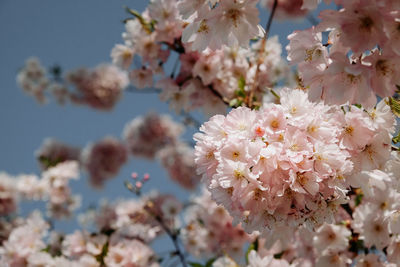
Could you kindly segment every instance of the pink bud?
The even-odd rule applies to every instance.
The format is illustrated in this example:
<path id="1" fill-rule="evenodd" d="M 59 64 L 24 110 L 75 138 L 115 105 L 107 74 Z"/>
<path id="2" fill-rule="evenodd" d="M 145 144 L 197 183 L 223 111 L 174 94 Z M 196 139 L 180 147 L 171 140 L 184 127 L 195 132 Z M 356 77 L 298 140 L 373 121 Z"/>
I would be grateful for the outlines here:
<path id="1" fill-rule="evenodd" d="M 138 174 L 135 172 L 134 171 L 131 175 L 132 178 L 135 179 L 138 177 Z"/>
<path id="2" fill-rule="evenodd" d="M 135 185 L 137 189 L 140 189 L 141 188 L 143 184 L 139 181 L 137 181 Z"/>
<path id="3" fill-rule="evenodd" d="M 150 175 L 147 173 L 145 173 L 143 177 L 143 180 L 146 181 L 150 179 Z"/>

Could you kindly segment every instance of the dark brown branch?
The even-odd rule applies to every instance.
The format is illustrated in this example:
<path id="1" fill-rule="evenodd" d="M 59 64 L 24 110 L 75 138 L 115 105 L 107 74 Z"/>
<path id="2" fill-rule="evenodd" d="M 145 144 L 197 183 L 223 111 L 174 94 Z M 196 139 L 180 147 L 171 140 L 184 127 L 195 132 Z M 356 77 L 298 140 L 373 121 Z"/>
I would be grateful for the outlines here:
<path id="1" fill-rule="evenodd" d="M 267 40 L 268 38 L 269 33 L 273 19 L 273 18 L 275 14 L 278 2 L 278 0 L 274 0 L 274 1 L 270 15 L 267 23 L 266 26 L 264 39 Z"/>

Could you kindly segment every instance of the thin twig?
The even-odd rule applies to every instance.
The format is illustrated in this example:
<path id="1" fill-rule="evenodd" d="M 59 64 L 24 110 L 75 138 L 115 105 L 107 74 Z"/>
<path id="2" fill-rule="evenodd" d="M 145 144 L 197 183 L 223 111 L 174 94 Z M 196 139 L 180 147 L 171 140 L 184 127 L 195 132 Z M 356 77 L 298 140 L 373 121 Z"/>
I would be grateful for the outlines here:
<path id="1" fill-rule="evenodd" d="M 160 216 L 156 215 L 153 214 L 153 215 L 156 220 L 160 225 L 164 231 L 165 231 L 172 241 L 176 250 L 176 252 L 179 257 L 183 267 L 187 267 L 187 266 L 184 255 L 181 250 L 178 243 L 178 238 L 177 234 L 172 232 L 164 222 Z M 152 214 L 150 211 L 148 212 L 151 214 Z"/>
<path id="2" fill-rule="evenodd" d="M 150 93 L 148 94 L 155 93 L 160 93 L 161 91 L 161 89 L 152 88 L 140 89 L 137 88 L 132 86 L 130 86 L 126 88 L 125 91 L 132 93 L 141 93 L 145 94 Z"/>
<path id="3" fill-rule="evenodd" d="M 255 75 L 255 81 L 253 86 L 248 96 L 247 97 L 247 103 L 249 108 L 252 108 L 253 104 L 254 91 L 256 90 L 257 86 L 256 87 L 256 82 L 257 82 L 260 70 L 260 66 L 263 62 L 263 58 L 262 57 L 265 51 L 265 48 L 268 37 L 272 23 L 277 7 L 278 3 L 278 0 L 274 0 L 274 1 L 271 12 L 266 25 L 264 38 L 262 40 L 261 47 L 258 53 L 259 53 L 258 56 L 257 67 Z"/>
<path id="4" fill-rule="evenodd" d="M 187 267 L 187 266 L 184 254 L 181 250 L 179 245 L 178 242 L 178 236 L 177 232 L 172 232 L 165 223 L 159 215 L 155 214 L 152 210 L 152 208 L 154 205 L 152 201 L 148 201 L 144 207 L 144 211 L 145 211 L 157 221 L 161 227 L 170 238 L 172 241 L 175 248 L 175 251 L 177 255 L 178 255 L 183 267 Z M 129 191 L 133 192 L 134 193 L 129 186 L 126 185 L 130 183 L 125 183 L 125 185 Z"/>
<path id="5" fill-rule="evenodd" d="M 179 63 L 179 58 L 180 60 L 179 55 L 176 59 L 176 60 L 173 67 L 172 71 L 170 75 L 171 78 L 174 78 L 175 74 L 177 68 Z"/>
<path id="6" fill-rule="evenodd" d="M 269 33 L 273 19 L 274 15 L 275 14 L 278 2 L 278 0 L 274 0 L 274 1 L 270 15 L 267 23 L 266 26 L 264 39 L 267 40 L 268 38 Z"/>
<path id="7" fill-rule="evenodd" d="M 208 87 L 213 94 L 219 98 L 226 104 L 229 106 L 229 101 L 224 97 L 216 90 L 214 88 L 212 85 L 209 85 Z"/>
<path id="8" fill-rule="evenodd" d="M 202 124 L 195 118 L 189 113 L 184 113 L 185 119 L 188 123 L 192 124 L 195 128 L 200 128 L 200 127 Z"/>
<path id="9" fill-rule="evenodd" d="M 280 97 L 278 93 L 276 93 L 271 87 L 270 91 L 279 101 L 280 99 Z"/>

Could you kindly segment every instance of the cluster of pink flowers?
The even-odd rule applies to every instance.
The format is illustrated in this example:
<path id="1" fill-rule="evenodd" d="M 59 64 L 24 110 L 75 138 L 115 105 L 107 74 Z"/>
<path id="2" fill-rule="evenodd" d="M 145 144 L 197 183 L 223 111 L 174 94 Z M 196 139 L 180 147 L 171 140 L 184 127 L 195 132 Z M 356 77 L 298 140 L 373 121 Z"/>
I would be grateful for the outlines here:
<path id="1" fill-rule="evenodd" d="M 1 173 L 0 178 L 0 214 L 4 216 L 14 214 L 17 210 L 19 200 L 29 200 L 33 201 L 42 200 L 47 202 L 47 209 L 50 217 L 58 218 L 69 217 L 74 210 L 80 206 L 80 197 L 77 195 L 72 195 L 69 185 L 69 181 L 78 179 L 79 175 L 79 166 L 77 162 L 73 161 L 66 161 L 53 167 L 49 168 L 42 173 L 40 178 L 33 174 L 28 175 L 24 174 L 13 177 L 5 173 Z"/>
<path id="2" fill-rule="evenodd" d="M 54 166 L 61 162 L 68 161 L 79 161 L 81 151 L 78 147 L 74 147 L 63 143 L 53 138 L 46 138 L 40 148 L 35 151 L 35 155 L 40 165 L 41 169 L 45 170 L 52 166 Z"/>
<path id="3" fill-rule="evenodd" d="M 374 110 L 373 118 L 361 109 L 353 106 L 348 109 L 309 102 L 307 94 L 299 90 L 282 91 L 280 105 L 270 104 L 257 111 L 242 107 L 232 110 L 227 116 L 215 115 L 199 129 L 204 133 L 195 134 L 196 146 L 196 160 L 198 171 L 211 192 L 214 200 L 223 205 L 238 222 L 242 222 L 243 227 L 249 232 L 255 231 L 266 232 L 281 225 L 294 227 L 304 223 L 313 227 L 320 225 L 325 221 L 332 222 L 334 213 L 340 204 L 346 203 L 346 194 L 350 184 L 354 184 L 358 181 L 356 175 L 359 171 L 377 168 L 385 160 L 384 155 L 390 155 L 390 136 L 387 125 L 393 126 L 394 120 L 392 115 Z"/>
<path id="4" fill-rule="evenodd" d="M 82 165 L 86 169 L 89 174 L 89 180 L 91 185 L 95 187 L 102 187 L 106 180 L 115 177 L 118 173 L 121 167 L 127 162 L 128 157 L 128 153 L 123 143 L 115 138 L 111 137 L 107 137 L 94 144 L 90 144 L 86 146 L 82 153 L 81 158 Z"/>
<path id="5" fill-rule="evenodd" d="M 276 8 L 276 18 L 281 19 L 300 18 L 304 16 L 309 12 L 316 9 L 321 0 L 278 0 Z M 274 2 L 274 0 L 261 0 L 261 6 L 266 7 L 272 9 Z M 332 1 L 330 0 L 324 0 L 325 3 L 328 4 Z M 339 3 L 341 1 L 335 1 Z"/>
<path id="6" fill-rule="evenodd" d="M 49 138 L 35 154 L 43 171 L 40 176 L 30 174 L 13 177 L 0 172 L 0 265 L 19 267 L 28 266 L 157 267 L 176 257 L 184 265 L 185 257 L 207 260 L 205 266 L 222 267 L 243 265 L 249 267 L 279 266 L 284 267 L 373 266 L 396 267 L 400 261 L 400 153 L 395 145 L 396 119 L 400 112 L 398 97 L 400 82 L 400 2 L 396 0 L 324 0 L 325 4 L 335 3 L 339 9 L 321 11 L 319 25 L 289 34 L 288 59 L 292 65 L 298 65 L 299 78 L 294 76 L 281 56 L 282 49 L 277 37 L 264 38 L 264 31 L 259 25 L 257 3 L 272 9 L 278 18 L 298 18 L 317 8 L 320 0 L 152 0 L 143 13 L 126 8 L 131 17 L 125 20 L 124 43 L 115 45 L 111 52 L 113 65 L 103 64 L 92 70 L 82 68 L 62 75 L 57 67 L 47 73 L 36 58 L 29 59 L 16 77 L 19 85 L 40 102 L 44 102 L 49 91 L 61 104 L 67 101 L 106 111 L 113 108 L 130 82 L 136 86 L 129 91 L 152 90 L 176 112 L 195 124 L 197 120 L 188 113 L 200 108 L 210 118 L 194 136 L 196 144 L 194 149 L 182 140 L 184 125 L 173 121 L 169 116 L 152 113 L 135 118 L 125 126 L 121 139 L 107 137 L 82 149 L 69 146 Z M 47 202 L 48 217 L 56 220 L 71 216 L 80 203 L 80 198 L 71 192 L 69 181 L 78 179 L 80 168 L 88 173 L 90 184 L 100 188 L 107 180 L 116 177 L 130 155 L 160 161 L 171 179 L 185 189 L 194 190 L 201 179 L 207 187 L 189 203 L 182 203 L 175 196 L 154 192 L 142 196 L 142 187 L 149 178 L 148 173 L 141 179 L 132 172 L 133 183 L 126 182 L 125 187 L 139 198 L 105 202 L 78 217 L 85 229 L 66 234 L 49 231 L 50 225 L 37 211 L 25 219 L 17 216 L 19 200 L 43 200 Z M 163 234 L 169 235 L 175 249 L 166 256 L 157 255 L 149 245 Z M 293 85 L 296 79 L 297 89 L 284 88 L 276 94 L 277 87 Z M 138 68 L 130 69 L 135 57 L 141 58 Z M 225 114 L 228 106 L 235 107 L 226 115 L 212 115 Z M 166 66 L 172 66 L 172 72 L 166 73 Z M 180 250 L 182 243 L 188 254 Z M 68 89 L 73 84 L 75 91 Z"/>
<path id="7" fill-rule="evenodd" d="M 369 171 L 364 171 L 360 173 L 359 178 L 362 197 L 361 204 L 357 205 L 353 214 L 353 219 L 351 226 L 354 232 L 358 233 L 360 237 L 363 241 L 365 246 L 369 248 L 374 247 L 381 250 L 387 247 L 387 257 L 390 262 L 398 263 L 400 259 L 400 252 L 398 249 L 400 242 L 399 238 L 400 234 L 400 186 L 399 182 L 400 166 L 400 158 L 398 152 L 393 152 L 385 164 L 379 168 Z"/>
<path id="8" fill-rule="evenodd" d="M 129 84 L 129 80 L 127 74 L 116 67 L 117 66 L 104 64 L 105 65 L 100 65 L 93 70 L 89 70 L 84 68 L 73 71 L 67 74 L 67 80 L 77 88 L 77 92 L 70 95 L 72 101 L 79 104 L 84 104 L 97 109 L 104 110 L 109 110 L 113 108 L 122 95 L 122 93 L 125 88 Z"/>
<path id="9" fill-rule="evenodd" d="M 38 58 L 33 57 L 26 60 L 24 67 L 20 70 L 17 76 L 17 82 L 19 86 L 23 89 L 25 93 L 34 97 L 38 102 L 42 104 L 47 101 L 46 94 L 47 91 L 50 91 L 59 104 L 63 104 L 66 100 L 68 93 L 66 88 L 56 81 L 51 81 L 48 73 L 41 64 Z"/>
<path id="10" fill-rule="evenodd" d="M 43 219 L 39 212 L 34 212 L 22 224 L 14 228 L 9 235 L 8 240 L 4 242 L 0 248 L 0 261 L 7 266 L 27 266 L 31 261 L 33 266 L 35 262 L 35 253 L 38 253 L 46 247 L 44 241 L 42 240 L 47 233 L 49 226 Z"/>
<path id="11" fill-rule="evenodd" d="M 126 237 L 117 232 L 108 235 L 100 233 L 96 233 L 90 234 L 85 231 L 79 231 L 66 235 L 61 235 L 56 232 L 51 232 L 47 244 L 46 238 L 49 234 L 49 224 L 44 220 L 39 212 L 34 212 L 23 222 L 13 229 L 9 235 L 8 240 L 4 241 L 0 249 L 0 257 L 1 263 L 5 266 L 21 267 L 28 266 L 47 266 L 51 267 L 60 266 L 96 267 L 105 266 L 122 266 L 155 267 L 159 266 L 156 256 L 148 244 L 138 239 Z"/>
<path id="12" fill-rule="evenodd" d="M 202 1 L 184 0 L 179 2 L 178 6 L 183 18 L 188 19 L 184 22 L 188 23 L 183 32 L 182 37 L 182 41 L 191 44 L 191 48 L 195 50 L 202 51 L 208 47 L 214 50 L 219 48 L 223 45 L 231 46 L 240 46 L 247 47 L 250 39 L 263 36 L 263 29 L 259 24 L 258 10 L 256 6 L 258 0 L 244 0 L 238 1 L 234 0 L 212 1 Z"/>
<path id="13" fill-rule="evenodd" d="M 64 79 L 60 73 L 52 73 L 52 75 L 45 70 L 37 58 L 29 58 L 18 74 L 17 81 L 20 87 L 28 94 L 34 97 L 40 103 L 44 103 L 48 100 L 46 94 L 49 93 L 54 97 L 59 104 L 63 104 L 68 101 L 73 103 L 86 105 L 99 110 L 111 110 L 120 98 L 124 89 L 129 85 L 129 79 L 127 73 L 121 70 L 115 66 L 110 64 L 102 64 L 91 70 L 84 68 L 77 69 L 66 74 Z M 71 84 L 76 87 L 76 91 L 68 88 Z"/>
<path id="14" fill-rule="evenodd" d="M 353 0 L 349 1 L 335 1 L 344 8 L 337 10 L 326 10 L 320 13 L 321 23 L 315 27 L 302 31 L 296 31 L 287 37 L 291 43 L 287 46 L 288 54 L 288 60 L 293 64 L 298 64 L 298 70 L 304 87 L 309 88 L 311 99 L 315 100 L 322 99 L 331 104 L 344 104 L 348 102 L 352 104 L 361 104 L 365 107 L 373 107 L 376 102 L 376 95 L 383 97 L 392 96 L 396 90 L 396 84 L 400 84 L 400 73 L 397 67 L 400 61 L 399 24 L 400 17 L 398 1 L 388 0 L 377 1 L 373 0 Z M 321 33 L 329 31 L 329 39 L 325 44 Z"/>
<path id="15" fill-rule="evenodd" d="M 178 113 L 182 110 L 189 112 L 197 108 L 202 108 L 204 113 L 210 116 L 216 114 L 224 114 L 226 109 L 226 104 L 237 97 L 238 92 L 245 94 L 252 90 L 255 91 L 253 97 L 260 101 L 267 90 L 275 85 L 281 80 L 289 78 L 290 72 L 286 64 L 281 58 L 281 46 L 278 40 L 277 36 L 271 38 L 266 42 L 259 40 L 251 44 L 250 48 L 230 47 L 225 47 L 214 51 L 208 50 L 200 54 L 196 52 L 181 55 L 181 69 L 176 79 L 168 78 L 163 79 L 157 82 L 156 87 L 161 89 L 160 99 L 170 103 L 170 107 Z"/>
<path id="16" fill-rule="evenodd" d="M 161 149 L 169 145 L 174 145 L 178 140 L 179 136 L 183 133 L 184 129 L 182 124 L 174 122 L 170 116 L 166 115 L 159 115 L 155 113 L 149 113 L 145 116 L 139 116 L 127 123 L 123 131 L 123 138 L 129 151 L 132 155 L 151 159 L 155 157 L 156 153 Z"/>
<path id="17" fill-rule="evenodd" d="M 183 125 L 175 122 L 168 115 L 159 115 L 155 113 L 149 113 L 145 116 L 137 117 L 126 125 L 123 134 L 126 145 L 132 155 L 153 159 L 154 158 L 159 159 L 162 165 L 168 172 L 171 179 L 187 189 L 194 189 L 200 180 L 195 172 L 194 155 L 194 150 L 185 143 L 179 140 L 179 136 L 183 133 Z"/>
<path id="18" fill-rule="evenodd" d="M 196 173 L 196 168 L 194 160 L 194 149 L 186 144 L 184 143 L 178 143 L 172 146 L 168 146 L 160 150 L 157 154 L 157 158 L 161 161 L 162 165 L 168 172 L 169 176 L 172 180 L 176 182 L 184 188 L 190 190 L 194 190 L 199 182 L 200 178 Z"/>
<path id="19" fill-rule="evenodd" d="M 142 65 L 139 69 L 130 70 L 131 83 L 138 89 L 154 86 L 160 89 L 160 99 L 170 103 L 170 107 L 178 113 L 182 111 L 187 112 L 200 109 L 208 116 L 221 113 L 225 113 L 227 105 L 239 95 L 242 96 L 252 91 L 256 92 L 252 96 L 260 102 L 263 94 L 280 81 L 290 77 L 288 66 L 281 57 L 281 46 L 275 36 L 267 41 L 260 39 L 249 46 L 248 39 L 240 39 L 242 35 L 253 35 L 259 28 L 256 23 L 254 29 L 253 22 L 256 17 L 254 12 L 257 1 L 223 1 L 211 9 L 208 0 L 196 3 L 192 1 L 153 1 L 143 13 L 135 13 L 136 18 L 126 21 L 126 31 L 123 35 L 125 43 L 116 45 L 111 53 L 114 64 L 125 69 L 129 69 L 134 57 L 139 55 Z M 201 37 L 206 32 L 198 32 L 197 28 L 220 20 L 219 26 L 207 34 L 208 41 Z M 162 67 L 175 57 L 176 61 L 173 73 L 167 77 Z M 203 50 L 209 45 L 209 41 L 219 43 L 211 45 L 212 49 Z M 163 37 L 173 28 L 174 34 L 169 33 L 169 38 Z M 231 32 L 231 34 L 215 34 L 220 31 Z M 218 40 L 227 35 L 226 40 Z M 224 43 L 235 44 L 229 47 Z M 181 18 L 178 9 L 183 13 Z M 246 48 L 238 46 L 246 44 Z M 232 105 L 240 104 L 232 101 Z M 174 57 L 172 52 L 179 55 Z M 179 70 L 175 68 L 180 66 Z"/>
<path id="20" fill-rule="evenodd" d="M 254 240 L 254 236 L 249 235 L 239 226 L 232 225 L 232 218 L 225 209 L 224 207 L 218 205 L 212 200 L 209 191 L 203 190 L 201 195 L 194 197 L 191 202 L 191 206 L 185 211 L 185 216 L 186 226 L 182 230 L 182 236 L 183 242 L 187 251 L 198 258 L 203 258 L 208 259 L 223 255 L 227 255 L 239 261 L 244 255 L 243 247 L 248 243 Z"/>
<path id="21" fill-rule="evenodd" d="M 12 178 L 7 174 L 1 171 L 0 176 L 0 216 L 5 216 L 12 213 L 16 211 L 17 205 L 17 201 L 15 184 Z"/>
<path id="22" fill-rule="evenodd" d="M 161 219 L 165 225 L 172 229 L 176 228 L 179 224 L 177 216 L 182 211 L 182 205 L 174 196 L 152 192 L 143 196 L 139 199 L 123 200 L 116 201 L 113 203 L 103 202 L 98 211 L 92 210 L 81 216 L 82 225 L 91 226 L 93 223 L 100 232 L 114 232 L 131 239 L 134 238 L 147 242 L 154 240 L 157 236 L 163 233 L 163 230 L 156 218 L 157 217 Z"/>

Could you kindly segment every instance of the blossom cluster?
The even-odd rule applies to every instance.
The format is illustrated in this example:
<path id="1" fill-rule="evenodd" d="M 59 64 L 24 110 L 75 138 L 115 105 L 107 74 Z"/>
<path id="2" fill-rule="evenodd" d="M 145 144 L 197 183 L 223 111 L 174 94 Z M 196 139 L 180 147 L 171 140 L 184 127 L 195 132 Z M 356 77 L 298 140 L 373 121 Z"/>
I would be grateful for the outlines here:
<path id="1" fill-rule="evenodd" d="M 195 173 L 194 153 L 194 149 L 184 142 L 180 137 L 184 130 L 183 124 L 173 121 L 171 117 L 167 115 L 161 115 L 154 113 L 149 113 L 144 116 L 138 116 L 126 124 L 122 134 L 122 140 L 109 136 L 93 143 L 88 143 L 83 149 L 62 143 L 52 138 L 45 139 L 42 145 L 35 153 L 40 165 L 44 170 L 66 161 L 73 160 L 79 162 L 80 167 L 87 172 L 89 184 L 96 188 L 102 188 L 107 181 L 117 176 L 120 170 L 128 161 L 129 155 L 151 159 L 158 159 L 163 167 L 166 169 L 171 179 L 186 189 L 194 189 L 200 180 L 199 176 Z"/>
<path id="2" fill-rule="evenodd" d="M 263 94 L 279 82 L 290 77 L 289 68 L 281 57 L 281 47 L 276 36 L 267 41 L 260 39 L 249 46 L 247 39 L 240 44 L 247 43 L 246 47 L 240 47 L 234 34 L 216 34 L 221 31 L 235 32 L 236 27 L 231 24 L 232 18 L 240 25 L 246 25 L 236 33 L 242 35 L 253 35 L 248 22 L 240 22 L 250 16 L 252 21 L 256 18 L 253 11 L 256 1 L 223 1 L 210 10 L 209 1 L 201 1 L 196 4 L 192 1 L 167 1 L 157 0 L 151 2 L 147 9 L 140 14 L 133 10 L 129 10 L 135 17 L 126 21 L 126 30 L 123 34 L 125 44 L 117 44 L 112 50 L 111 55 L 114 64 L 124 69 L 129 69 L 136 55 L 141 58 L 141 67 L 130 71 L 130 78 L 133 85 L 140 90 L 153 86 L 160 89 L 160 100 L 170 102 L 170 107 L 178 113 L 201 109 L 207 116 L 225 112 L 227 104 L 239 96 L 249 95 L 250 91 L 254 91 L 252 98 L 261 101 Z M 208 38 L 221 44 L 210 49 L 203 51 L 208 43 L 194 36 L 201 35 L 196 29 L 199 23 L 205 27 L 205 20 L 202 16 L 210 16 L 215 10 L 212 21 L 229 20 L 215 25 L 221 28 L 207 34 Z M 170 61 L 176 60 L 174 69 L 170 75 L 166 74 L 163 67 Z M 216 41 L 223 36 L 229 36 L 230 41 Z M 233 46 L 221 45 L 226 42 L 238 44 Z M 186 18 L 193 21 L 188 25 Z M 256 23 L 255 31 L 259 31 Z M 232 105 L 240 104 L 232 101 Z"/>
<path id="3" fill-rule="evenodd" d="M 78 179 L 79 175 L 79 169 L 77 161 L 66 161 L 53 167 L 49 168 L 42 173 L 40 178 L 33 174 L 24 174 L 13 177 L 3 172 L 0 177 L 0 214 L 3 216 L 9 216 L 17 212 L 18 203 L 20 199 L 33 201 L 42 200 L 47 202 L 47 209 L 50 217 L 58 218 L 69 217 L 80 205 L 80 196 L 73 195 L 69 186 L 69 181 Z"/>
<path id="4" fill-rule="evenodd" d="M 25 65 L 19 72 L 17 76 L 17 82 L 20 87 L 24 90 L 24 92 L 32 96 L 40 103 L 45 103 L 47 99 L 46 98 L 45 92 L 49 90 L 55 96 L 56 100 L 60 103 L 64 103 L 65 99 L 64 96 L 66 92 L 63 88 L 59 86 L 56 82 L 52 83 L 45 68 L 43 67 L 38 58 L 32 57 L 26 60 Z"/>
<path id="5" fill-rule="evenodd" d="M 81 155 L 81 161 L 84 168 L 88 171 L 89 175 L 90 184 L 96 187 L 101 187 L 105 182 L 107 180 L 116 176 L 123 165 L 127 162 L 128 158 L 128 153 L 126 148 L 123 143 L 115 138 L 111 137 L 107 137 L 102 140 L 94 144 L 90 144 L 86 146 Z"/>
<path id="6" fill-rule="evenodd" d="M 11 231 L 8 238 L 0 247 L 0 255 L 1 263 L 5 266 L 23 267 L 24 266 L 47 266 L 51 267 L 60 266 L 97 267 L 104 265 L 109 266 L 138 266 L 143 267 L 148 266 L 155 267 L 159 266 L 157 259 L 152 249 L 144 242 L 138 239 L 130 238 L 119 233 L 113 233 L 108 235 L 101 233 L 96 233 L 90 234 L 85 231 L 76 230 L 73 234 L 63 235 L 53 231 L 49 232 L 49 225 L 37 210 Z"/>
<path id="7" fill-rule="evenodd" d="M 57 66 L 52 71 L 52 76 L 46 71 L 37 58 L 29 58 L 26 62 L 24 67 L 20 71 L 17 77 L 17 81 L 19 85 L 25 92 L 34 97 L 39 103 L 45 103 L 47 100 L 46 94 L 50 92 L 59 104 L 63 104 L 68 101 L 77 104 L 89 106 L 93 108 L 106 111 L 111 110 L 121 97 L 123 91 L 129 83 L 129 79 L 126 73 L 115 66 L 110 64 L 103 64 L 98 66 L 92 70 L 86 68 L 82 68 L 71 71 L 63 78 Z M 76 89 L 75 91 L 69 88 L 72 84 Z"/>
<path id="8" fill-rule="evenodd" d="M 155 113 L 149 113 L 145 116 L 141 116 L 137 117 L 130 122 L 126 124 L 123 133 L 123 137 L 127 147 L 132 155 L 152 159 L 157 158 L 168 172 L 171 179 L 176 182 L 184 188 L 189 189 L 194 189 L 200 180 L 195 172 L 194 155 L 194 150 L 185 143 L 179 138 L 183 131 L 183 125 L 172 120 L 170 116 L 164 115 L 159 115 Z"/>
<path id="9" fill-rule="evenodd" d="M 400 193 L 399 180 L 400 160 L 398 152 L 392 152 L 390 157 L 384 165 L 379 169 L 361 172 L 363 183 L 361 188 L 350 190 L 351 199 L 348 205 L 339 207 L 338 211 L 335 215 L 333 224 L 324 223 L 313 231 L 303 226 L 296 228 L 285 226 L 280 226 L 274 231 L 261 238 L 257 242 L 258 246 L 257 251 L 253 250 L 248 254 L 249 266 L 322 266 L 379 266 L 392 267 L 397 266 L 400 260 L 399 241 L 399 201 Z M 214 262 L 214 267 L 223 266 L 238 266 L 231 258 L 221 257 Z"/>
<path id="10" fill-rule="evenodd" d="M 59 219 L 58 214 L 50 213 L 44 218 L 39 211 L 34 211 L 27 219 L 11 215 L 16 211 L 17 199 L 10 200 L 7 196 L 18 196 L 31 200 L 34 194 L 43 194 L 43 199 L 47 200 L 51 205 L 60 205 L 60 202 L 67 202 L 68 189 L 63 184 L 65 180 L 76 175 L 78 170 L 76 162 L 63 162 L 45 171 L 41 180 L 26 184 L 28 176 L 22 176 L 15 179 L 1 176 L 0 182 L 15 182 L 14 192 L 9 191 L 1 192 L 2 217 L 0 221 L 1 236 L 0 243 L 0 262 L 6 266 L 22 267 L 27 266 L 69 266 L 96 267 L 105 266 L 124 266 L 157 267 L 160 259 L 149 246 L 150 242 L 167 230 L 171 231 L 179 226 L 178 215 L 181 211 L 182 205 L 174 196 L 152 192 L 135 200 L 120 200 L 113 203 L 104 202 L 97 211 L 91 210 L 80 216 L 83 227 L 92 229 L 90 233 L 86 230 L 76 230 L 72 233 L 66 234 L 60 233 L 51 228 L 47 218 Z M 43 188 L 44 182 L 51 182 L 50 188 Z M 49 177 L 51 181 L 46 180 Z"/>
<path id="11" fill-rule="evenodd" d="M 394 115 L 400 116 L 400 104 L 395 93 L 399 93 L 400 33 L 400 5 L 398 0 L 324 0 L 325 4 L 335 3 L 338 10 L 324 10 L 320 15 L 321 22 L 309 29 L 292 33 L 287 48 L 290 65 L 298 65 L 296 78 L 281 56 L 282 49 L 277 36 L 267 38 L 273 17 L 284 19 L 307 16 L 310 21 L 314 20 L 310 13 L 322 0 L 152 0 L 143 13 L 126 8 L 131 16 L 124 21 L 123 44 L 116 44 L 111 52 L 112 64 L 102 64 L 91 70 L 82 68 L 64 74 L 56 67 L 47 72 L 35 58 L 28 59 L 16 79 L 25 92 L 44 103 L 49 92 L 61 104 L 70 102 L 105 111 L 111 110 L 120 99 L 125 88 L 132 92 L 156 92 L 176 113 L 197 124 L 189 112 L 199 109 L 211 118 L 200 127 L 201 132 L 194 135 L 195 149 L 181 139 L 185 125 L 173 121 L 170 116 L 153 113 L 137 117 L 126 124 L 121 139 L 108 136 L 81 149 L 48 138 L 35 153 L 42 170 L 41 175 L 10 175 L 0 172 L 0 265 L 20 267 L 27 266 L 118 266 L 131 267 L 175 265 L 178 258 L 183 267 L 188 259 L 203 260 L 211 267 L 243 266 L 250 267 L 279 266 L 285 267 L 370 266 L 396 267 L 400 261 L 400 154 L 394 136 L 396 123 Z M 125 182 L 126 188 L 136 195 L 135 199 L 104 201 L 79 216 L 83 228 L 66 234 L 55 231 L 51 222 L 71 216 L 80 204 L 80 197 L 72 194 L 69 181 L 78 179 L 80 170 L 86 172 L 91 185 L 98 188 L 117 175 L 131 156 L 159 161 L 172 180 L 187 190 L 195 190 L 201 178 L 207 189 L 191 197 L 190 203 L 182 203 L 175 196 L 154 192 L 143 195 L 142 187 L 149 178 L 148 173 L 141 179 L 132 172 L 133 183 Z M 16 216 L 20 200 L 45 200 L 48 214 L 33 213 L 26 218 Z M 157 254 L 150 245 L 162 235 L 169 235 L 175 250 Z M 272 10 L 265 31 L 259 24 L 258 2 Z M 285 88 L 276 93 L 283 84 L 297 89 Z M 204 265 L 190 261 L 191 266 Z"/>
<path id="12" fill-rule="evenodd" d="M 232 218 L 224 207 L 218 205 L 211 199 L 211 195 L 208 191 L 204 189 L 201 195 L 194 197 L 191 202 L 191 206 L 185 211 L 185 216 L 186 226 L 182 230 L 182 236 L 183 242 L 187 251 L 198 258 L 204 258 L 208 259 L 223 255 L 229 255 L 229 257 L 239 260 L 243 258 L 244 254 L 243 248 L 245 244 L 251 242 L 255 239 L 255 235 L 248 235 L 239 225 L 235 227 L 232 223 Z"/>
<path id="13" fill-rule="evenodd" d="M 379 108 L 383 109 L 388 108 L 384 102 L 374 112 L 372 117 L 366 111 L 354 106 L 347 109 L 310 102 L 306 93 L 299 90 L 284 90 L 280 96 L 281 105 L 272 104 L 267 105 L 256 111 L 243 107 L 232 110 L 227 116 L 215 115 L 199 129 L 204 133 L 195 134 L 196 146 L 196 163 L 200 174 L 211 192 L 213 199 L 226 208 L 237 222 L 241 222 L 245 230 L 249 232 L 255 231 L 266 232 L 270 229 L 274 230 L 281 225 L 295 227 L 304 223 L 312 228 L 326 222 L 333 222 L 333 216 L 339 205 L 347 202 L 346 193 L 350 185 L 356 185 L 360 180 L 357 175 L 360 171 L 378 168 L 389 158 L 391 147 L 390 129 L 393 128 L 394 119 L 390 111 L 382 112 Z"/>
<path id="14" fill-rule="evenodd" d="M 398 1 L 386 0 L 379 1 L 371 0 L 352 0 L 350 1 L 335 1 L 343 7 L 339 10 L 325 10 L 320 13 L 321 22 L 315 27 L 301 31 L 296 31 L 287 37 L 291 41 L 287 47 L 289 63 L 298 65 L 298 70 L 303 86 L 309 88 L 310 99 L 317 100 L 321 99 L 331 104 L 361 104 L 365 107 L 373 107 L 376 102 L 376 95 L 382 98 L 392 96 L 396 90 L 396 85 L 400 84 L 400 74 L 397 66 L 400 62 L 399 43 L 400 38 L 399 25 L 400 17 Z M 329 32 L 329 37 L 326 42 L 322 36 L 322 32 Z"/>

